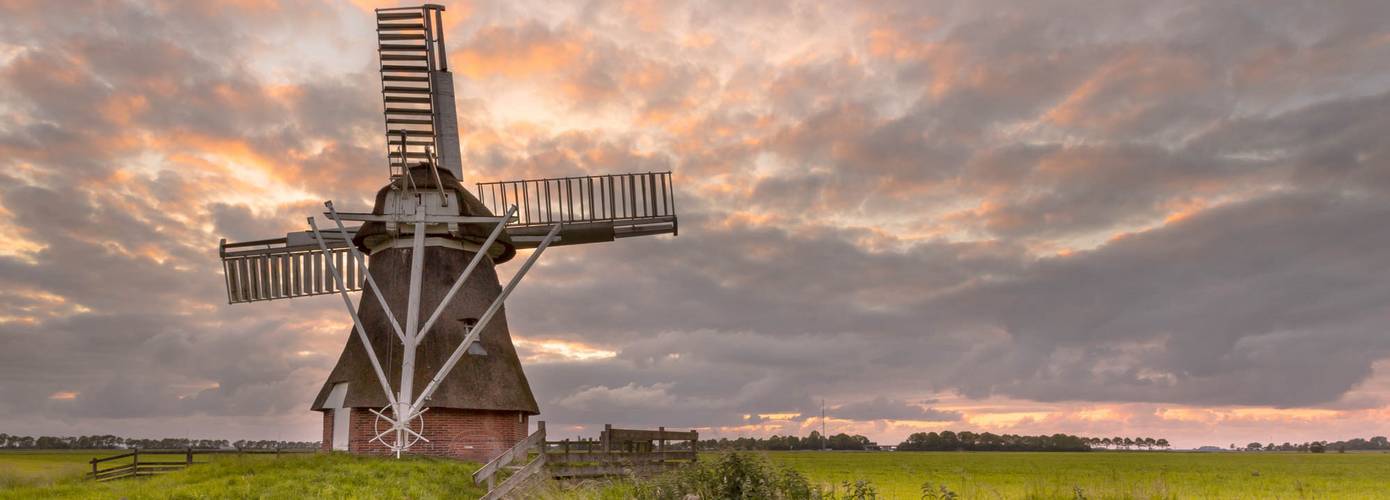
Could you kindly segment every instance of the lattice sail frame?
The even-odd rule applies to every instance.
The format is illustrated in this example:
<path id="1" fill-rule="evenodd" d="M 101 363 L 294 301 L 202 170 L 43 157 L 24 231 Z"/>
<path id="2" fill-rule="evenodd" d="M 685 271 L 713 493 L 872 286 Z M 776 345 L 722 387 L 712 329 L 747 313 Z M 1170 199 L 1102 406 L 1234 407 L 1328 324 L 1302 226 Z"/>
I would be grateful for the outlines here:
<path id="1" fill-rule="evenodd" d="M 477 197 L 494 215 L 516 205 L 517 217 L 504 230 L 517 248 L 534 248 L 555 223 L 563 224 L 562 231 L 553 244 L 557 246 L 604 242 L 631 237 L 678 233 L 672 172 L 643 173 L 600 175 L 476 183 Z M 355 292 L 363 289 L 367 270 L 352 259 L 348 247 L 358 227 L 346 227 L 347 238 L 330 232 L 324 249 L 319 247 L 310 231 L 290 233 L 281 238 L 232 243 L 222 240 L 219 251 L 223 263 L 228 302 L 234 304 L 338 293 L 338 285 L 327 272 L 324 262 L 330 260 L 346 273 L 345 290 Z"/>

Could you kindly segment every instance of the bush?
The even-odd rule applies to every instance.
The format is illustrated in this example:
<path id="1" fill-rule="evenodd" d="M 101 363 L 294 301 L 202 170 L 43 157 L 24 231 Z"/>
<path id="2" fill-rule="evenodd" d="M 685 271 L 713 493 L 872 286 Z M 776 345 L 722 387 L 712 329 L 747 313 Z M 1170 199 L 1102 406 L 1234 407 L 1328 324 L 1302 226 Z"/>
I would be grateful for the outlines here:
<path id="1" fill-rule="evenodd" d="M 805 476 L 789 468 L 772 465 L 757 456 L 726 452 L 714 460 L 703 461 L 641 481 L 637 481 L 633 493 L 638 500 L 682 500 L 692 494 L 704 500 L 774 499 L 779 500 L 832 500 L 836 498 L 834 490 L 826 491 L 819 487 L 813 487 Z M 860 480 L 854 483 L 845 483 L 845 498 L 867 499 L 875 497 L 875 490 L 869 482 Z"/>

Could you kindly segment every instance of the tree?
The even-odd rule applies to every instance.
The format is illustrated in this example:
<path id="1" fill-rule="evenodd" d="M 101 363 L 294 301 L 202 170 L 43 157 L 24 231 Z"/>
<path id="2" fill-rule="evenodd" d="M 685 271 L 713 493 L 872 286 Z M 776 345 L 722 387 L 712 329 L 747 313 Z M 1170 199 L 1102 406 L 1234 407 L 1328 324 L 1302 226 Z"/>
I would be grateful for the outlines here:
<path id="1" fill-rule="evenodd" d="M 1245 449 L 1248 451 L 1259 451 L 1262 449 L 1262 445 L 1257 442 L 1252 442 L 1247 445 Z"/>
<path id="2" fill-rule="evenodd" d="M 1170 446 L 1170 444 L 1166 438 L 1159 438 L 1156 442 L 1157 446 L 1165 450 L 1167 450 Z"/>
<path id="3" fill-rule="evenodd" d="M 808 448 L 815 450 L 825 449 L 825 441 L 821 434 L 817 431 L 813 430 L 806 439 Z"/>

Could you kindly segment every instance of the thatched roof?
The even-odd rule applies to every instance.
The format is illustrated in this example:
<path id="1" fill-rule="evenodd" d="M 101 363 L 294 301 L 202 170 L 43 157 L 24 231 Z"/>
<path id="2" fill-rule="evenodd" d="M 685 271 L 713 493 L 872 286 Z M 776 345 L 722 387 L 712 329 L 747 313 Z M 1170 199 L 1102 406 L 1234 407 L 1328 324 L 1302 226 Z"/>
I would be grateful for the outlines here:
<path id="1" fill-rule="evenodd" d="M 466 354 L 444 381 L 427 406 L 435 407 L 522 411 L 536 415 L 539 411 L 509 334 L 504 307 L 480 336 L 486 356 Z M 501 289 L 494 267 L 486 261 L 480 264 L 417 350 L 414 388 L 417 394 L 425 387 L 465 336 L 464 319 L 480 317 Z M 348 331 L 350 337 L 337 365 L 330 374 L 312 408 L 320 411 L 334 383 L 349 382 L 345 406 L 383 408 L 387 402 L 356 332 Z M 428 247 L 425 253 L 426 268 L 421 298 L 421 323 L 436 306 L 473 254 L 449 248 Z M 394 390 L 399 387 L 402 348 L 374 295 L 364 292 L 360 304 L 359 315 Z M 410 258 L 409 249 L 390 249 L 371 256 L 370 271 L 381 287 L 388 304 L 397 312 L 405 311 L 408 298 Z M 404 314 L 397 314 L 398 321 L 404 326 Z"/>
<path id="2" fill-rule="evenodd" d="M 539 411 L 510 337 L 504 307 L 481 334 L 481 344 L 488 354 L 481 356 L 465 354 L 426 405 L 430 407 L 519 411 L 537 415 Z M 509 240 L 500 239 L 489 253 L 497 256 L 482 261 L 417 349 L 414 386 L 418 396 L 466 335 L 465 320 L 479 318 L 502 290 L 493 264 L 512 257 L 516 251 Z M 345 406 L 383 408 L 388 403 L 358 335 L 350 329 L 347 345 L 311 408 L 321 410 L 333 385 L 343 382 L 349 383 Z M 399 323 L 404 327 L 409 290 L 411 250 L 407 248 L 387 248 L 371 255 L 368 268 Z M 438 246 L 425 248 L 420 321 L 426 320 L 474 254 L 468 251 Z M 391 382 L 393 392 L 398 389 L 403 349 L 375 295 L 366 291 L 361 295 L 359 314 L 372 346 Z M 457 190 L 464 202 L 460 215 L 490 215 L 487 210 L 447 172 L 441 171 L 445 188 Z M 376 238 L 391 238 L 382 224 L 366 224 L 354 241 L 360 247 Z M 436 187 L 427 169 L 411 169 L 418 186 Z M 470 229 L 464 238 L 480 244 L 487 238 L 487 229 Z M 388 187 L 378 193 L 374 213 L 381 213 Z"/>

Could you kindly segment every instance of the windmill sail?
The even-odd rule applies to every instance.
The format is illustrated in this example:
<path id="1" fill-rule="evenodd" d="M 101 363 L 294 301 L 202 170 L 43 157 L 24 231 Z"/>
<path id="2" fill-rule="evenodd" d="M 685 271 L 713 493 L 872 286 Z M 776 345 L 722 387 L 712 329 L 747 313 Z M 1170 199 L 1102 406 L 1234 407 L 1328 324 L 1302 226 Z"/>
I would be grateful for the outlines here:
<path id="1" fill-rule="evenodd" d="M 376 21 L 388 164 L 392 180 L 402 179 L 412 166 L 431 164 L 451 173 L 454 179 L 463 179 L 452 76 L 448 69 L 442 22 L 443 6 L 428 4 L 424 6 L 376 9 Z M 639 173 L 551 178 L 476 183 L 476 199 L 492 214 L 503 214 L 513 203 L 519 207 L 518 220 L 507 227 L 505 234 L 517 248 L 534 248 L 554 224 L 564 224 L 555 246 L 612 241 L 618 238 L 678 233 L 671 172 Z M 234 243 L 221 242 L 220 249 L 229 303 L 241 303 L 338 293 L 337 286 L 325 263 L 330 258 L 344 274 L 347 291 L 361 291 L 366 269 L 349 256 L 348 245 L 335 230 L 326 232 L 327 253 L 320 249 L 310 232 L 292 233 L 283 238 Z M 349 238 L 354 237 L 356 228 L 349 228 Z"/>
<path id="2" fill-rule="evenodd" d="M 495 214 L 514 204 L 519 207 L 519 220 L 508 227 L 508 233 L 519 248 L 533 247 L 553 224 L 562 223 L 563 227 L 557 246 L 612 241 L 617 238 L 678 233 L 671 172 L 650 172 L 645 173 L 569 177 L 478 183 L 476 189 L 478 199 Z"/>
<path id="3" fill-rule="evenodd" d="M 385 8 L 376 10 L 379 62 L 390 171 L 393 178 L 401 176 L 407 166 L 422 162 L 437 162 L 438 166 L 452 171 L 457 179 L 462 177 L 452 76 L 448 69 L 442 22 L 443 5 L 425 5 L 420 7 Z"/>
<path id="4" fill-rule="evenodd" d="M 346 242 L 336 235 L 324 235 L 329 252 L 323 252 L 309 232 L 288 233 L 285 238 L 261 240 L 229 244 L 224 238 L 218 248 L 223 265 L 229 304 L 339 293 L 334 279 L 328 270 L 330 262 L 343 272 L 348 291 L 361 290 L 365 270 L 352 259 Z"/>
<path id="5" fill-rule="evenodd" d="M 563 223 L 556 246 L 613 241 L 620 238 L 678 233 L 678 225 L 671 172 L 643 173 L 554 178 L 476 183 L 476 197 L 491 214 L 502 214 L 513 204 L 519 208 L 518 219 L 507 226 L 505 233 L 517 248 L 534 248 L 554 224 Z M 336 231 L 325 232 L 329 254 L 322 253 L 310 232 L 291 233 L 282 238 L 235 243 L 222 242 L 219 249 L 223 262 L 229 304 L 338 293 L 324 260 L 330 259 L 345 272 L 347 291 L 360 291 L 365 271 L 350 257 L 347 245 Z M 358 228 L 348 228 L 349 238 L 354 236 Z"/>

